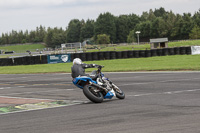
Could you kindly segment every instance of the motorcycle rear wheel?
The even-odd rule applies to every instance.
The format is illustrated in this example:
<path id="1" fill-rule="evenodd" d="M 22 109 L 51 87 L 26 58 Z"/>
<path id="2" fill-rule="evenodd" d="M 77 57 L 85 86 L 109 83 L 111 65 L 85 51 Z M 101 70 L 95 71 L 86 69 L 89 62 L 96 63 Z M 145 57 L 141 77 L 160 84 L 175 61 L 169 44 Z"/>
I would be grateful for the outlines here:
<path id="1" fill-rule="evenodd" d="M 83 89 L 83 92 L 86 97 L 91 101 L 95 103 L 99 103 L 103 102 L 103 94 L 100 92 L 99 91 L 95 92 L 96 89 L 97 91 L 97 88 L 93 86 L 87 85 L 85 85 Z"/>

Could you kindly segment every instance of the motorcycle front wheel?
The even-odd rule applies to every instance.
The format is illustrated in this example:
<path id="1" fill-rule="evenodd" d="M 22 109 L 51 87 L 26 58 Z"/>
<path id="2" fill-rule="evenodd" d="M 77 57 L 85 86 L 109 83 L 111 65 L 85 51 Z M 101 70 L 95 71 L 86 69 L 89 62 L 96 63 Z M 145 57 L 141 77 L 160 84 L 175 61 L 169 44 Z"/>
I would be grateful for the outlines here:
<path id="1" fill-rule="evenodd" d="M 113 88 L 115 92 L 117 98 L 120 99 L 124 99 L 125 98 L 125 94 L 124 93 L 120 88 L 113 84 Z"/>
<path id="2" fill-rule="evenodd" d="M 103 94 L 97 90 L 97 88 L 93 86 L 87 85 L 85 85 L 83 89 L 83 92 L 86 97 L 91 101 L 95 103 L 99 103 L 103 102 Z"/>

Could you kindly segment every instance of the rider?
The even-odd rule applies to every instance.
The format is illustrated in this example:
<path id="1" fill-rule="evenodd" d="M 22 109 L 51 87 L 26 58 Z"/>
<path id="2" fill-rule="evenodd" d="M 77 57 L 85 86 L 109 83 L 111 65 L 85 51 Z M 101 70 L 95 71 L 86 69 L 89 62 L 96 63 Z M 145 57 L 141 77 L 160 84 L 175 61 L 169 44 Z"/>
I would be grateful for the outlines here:
<path id="1" fill-rule="evenodd" d="M 72 75 L 71 74 L 72 78 L 75 78 L 81 76 L 85 76 L 90 77 L 94 80 L 96 80 L 97 76 L 98 75 L 92 76 L 88 74 L 85 74 L 85 69 L 88 68 L 93 68 L 98 66 L 100 65 L 92 64 L 84 64 L 80 58 L 75 58 L 73 61 L 73 66 L 71 67 Z"/>

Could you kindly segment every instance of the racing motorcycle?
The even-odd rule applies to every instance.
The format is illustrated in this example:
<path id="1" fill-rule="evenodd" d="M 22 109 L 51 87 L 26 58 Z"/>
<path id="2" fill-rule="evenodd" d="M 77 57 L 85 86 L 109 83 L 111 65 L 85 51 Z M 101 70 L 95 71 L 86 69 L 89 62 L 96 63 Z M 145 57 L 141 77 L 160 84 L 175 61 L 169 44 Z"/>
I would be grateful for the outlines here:
<path id="1" fill-rule="evenodd" d="M 94 74 L 96 78 L 95 79 L 97 80 L 93 80 L 91 77 L 83 76 L 77 77 L 72 80 L 73 84 L 83 90 L 84 95 L 91 101 L 95 103 L 99 103 L 103 102 L 104 99 L 111 99 L 115 96 L 119 99 L 124 99 L 125 97 L 125 96 L 124 92 L 111 81 L 107 78 L 104 75 L 101 71 L 101 69 L 105 66 L 101 66 L 99 65 L 97 66 L 98 70 L 94 70 L 92 73 L 93 76 Z"/>

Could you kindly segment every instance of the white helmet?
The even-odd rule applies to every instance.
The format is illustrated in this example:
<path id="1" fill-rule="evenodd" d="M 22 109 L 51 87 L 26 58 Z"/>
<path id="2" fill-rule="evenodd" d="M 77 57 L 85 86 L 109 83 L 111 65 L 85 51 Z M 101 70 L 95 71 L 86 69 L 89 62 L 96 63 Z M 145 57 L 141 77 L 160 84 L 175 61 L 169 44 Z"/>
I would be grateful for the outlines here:
<path id="1" fill-rule="evenodd" d="M 73 64 L 78 64 L 78 65 L 82 64 L 82 60 L 80 58 L 76 58 L 73 60 Z"/>

